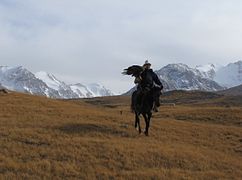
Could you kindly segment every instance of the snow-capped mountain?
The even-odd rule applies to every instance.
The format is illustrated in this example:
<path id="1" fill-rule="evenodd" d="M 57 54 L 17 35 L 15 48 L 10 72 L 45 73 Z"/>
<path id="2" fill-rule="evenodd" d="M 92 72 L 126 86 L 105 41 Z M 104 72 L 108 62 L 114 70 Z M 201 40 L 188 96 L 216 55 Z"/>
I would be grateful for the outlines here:
<path id="1" fill-rule="evenodd" d="M 101 96 L 109 96 L 113 95 L 111 91 L 102 86 L 98 85 L 96 89 L 93 90 L 93 86 L 89 87 L 88 85 L 87 87 L 81 84 L 69 85 L 64 82 L 57 79 L 54 75 L 44 72 L 39 72 L 35 74 L 20 66 L 16 67 L 0 66 L 0 84 L 6 88 L 10 90 L 21 92 L 25 92 L 37 95 L 41 95 L 53 98 L 65 98 L 63 99 L 76 98 L 94 97 Z"/>
<path id="2" fill-rule="evenodd" d="M 203 66 L 197 66 L 196 69 L 197 69 L 202 73 L 203 77 L 208 78 L 215 81 L 221 85 L 222 86 L 229 88 L 237 86 L 242 84 L 242 61 L 238 61 L 234 63 L 231 63 L 225 66 L 210 64 Z"/>
<path id="3" fill-rule="evenodd" d="M 87 84 L 86 86 L 88 90 L 92 93 L 97 95 L 98 96 L 108 96 L 113 93 L 109 90 L 105 88 L 105 87 L 95 83 L 91 83 L 93 84 Z"/>
<path id="4" fill-rule="evenodd" d="M 75 92 L 77 95 L 78 93 L 79 98 L 82 98 L 87 97 L 88 98 L 93 96 L 92 92 L 89 91 L 86 86 L 79 83 L 77 84 L 70 85 L 70 87 L 74 93 Z"/>
<path id="5" fill-rule="evenodd" d="M 200 70 L 198 69 L 200 68 L 192 68 L 184 64 L 178 63 L 180 64 L 170 64 L 164 67 L 157 71 L 156 72 L 163 84 L 166 91 L 171 90 L 178 90 L 176 89 L 184 90 L 196 90 L 211 91 L 215 91 L 222 90 L 225 88 L 221 86 L 218 83 L 207 77 L 211 74 Z"/>
<path id="6" fill-rule="evenodd" d="M 60 98 L 60 97 L 57 91 L 48 87 L 44 82 L 39 79 L 35 77 L 35 75 L 26 69 L 21 66 L 16 67 L 0 66 L 0 83 L 6 88 L 10 90 L 22 92 L 28 92 L 32 94 L 42 95 L 55 98 Z"/>
<path id="7" fill-rule="evenodd" d="M 180 63 L 178 64 L 169 64 L 166 66 L 155 72 L 158 76 L 162 83 L 164 87 L 164 91 L 179 90 L 193 90 L 212 91 L 216 91 L 223 90 L 226 88 L 216 83 L 218 82 L 213 81 L 212 77 L 216 75 L 213 74 L 216 72 L 216 67 L 212 64 L 204 66 L 196 66 L 196 68 L 192 68 L 188 66 L 185 64 Z M 134 87 L 124 94 L 126 95 L 131 95 L 136 89 L 136 87 Z"/>
<path id="8" fill-rule="evenodd" d="M 211 79 L 213 80 L 216 74 L 217 69 L 218 71 L 219 66 L 212 64 L 209 64 L 205 65 L 200 65 L 195 67 L 195 69 L 199 71 L 201 73 L 202 77 Z"/>
<path id="9" fill-rule="evenodd" d="M 222 67 L 216 71 L 216 76 L 215 74 L 214 80 L 224 86 L 228 87 L 228 88 L 237 86 L 242 84 L 242 61 L 238 61 L 238 62 L 228 64 L 227 66 Z"/>
<path id="10" fill-rule="evenodd" d="M 80 83 L 68 85 L 64 82 L 59 80 L 52 74 L 47 73 L 42 71 L 35 74 L 37 78 L 38 78 L 47 84 L 47 86 L 58 91 L 60 96 L 63 98 L 67 99 L 72 98 L 88 98 L 92 97 L 109 96 L 113 95 L 113 93 L 109 90 L 105 88 L 105 87 L 98 84 L 90 84 L 84 85 Z"/>
<path id="11" fill-rule="evenodd" d="M 195 90 L 214 91 L 218 91 L 237 86 L 242 85 L 242 60 L 237 62 L 228 64 L 227 66 L 222 66 L 218 64 L 214 64 L 200 65 L 193 68 L 181 63 L 177 64 L 170 64 L 164 67 L 157 71 L 155 71 L 159 77 L 164 86 L 165 91 L 174 90 Z M 126 93 L 129 94 L 135 90 L 135 87 Z"/>
<path id="12" fill-rule="evenodd" d="M 57 91 L 62 98 L 67 99 L 72 98 L 76 98 L 80 97 L 76 93 L 72 91 L 71 87 L 67 85 L 63 82 L 57 79 L 54 75 L 41 71 L 42 72 L 38 72 L 34 75 L 39 79 L 43 81 L 43 82 L 47 84 L 47 86 Z"/>

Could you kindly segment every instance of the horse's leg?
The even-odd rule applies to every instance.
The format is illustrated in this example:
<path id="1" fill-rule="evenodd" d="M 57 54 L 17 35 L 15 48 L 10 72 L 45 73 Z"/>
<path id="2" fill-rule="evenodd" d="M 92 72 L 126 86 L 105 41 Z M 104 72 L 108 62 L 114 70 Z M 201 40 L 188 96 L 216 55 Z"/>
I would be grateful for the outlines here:
<path id="1" fill-rule="evenodd" d="M 139 117 L 138 113 L 135 113 L 135 127 L 138 131 L 137 127 L 138 129 L 139 123 Z"/>
<path id="2" fill-rule="evenodd" d="M 146 113 L 148 114 L 147 125 L 147 134 L 148 136 L 148 131 L 150 126 L 150 122 L 152 115 L 152 113 L 150 112 Z"/>
<path id="3" fill-rule="evenodd" d="M 146 114 L 147 113 L 142 113 L 143 116 L 145 121 L 146 127 L 145 128 L 145 132 L 144 132 L 147 137 L 148 135 L 148 118 Z"/>
<path id="4" fill-rule="evenodd" d="M 145 120 L 146 126 L 145 130 L 145 134 L 147 137 L 149 133 L 148 130 L 149 132 L 150 120 L 152 116 L 152 113 L 150 112 L 146 114 L 147 113 L 144 113 L 142 114 Z"/>
<path id="5" fill-rule="evenodd" d="M 137 130 L 138 122 L 138 117 L 136 112 L 135 114 L 135 127 Z"/>
<path id="6" fill-rule="evenodd" d="M 137 113 L 135 113 L 135 120 L 136 118 L 135 123 L 135 127 L 137 130 L 137 132 L 138 130 L 140 134 L 141 132 L 141 128 L 140 123 L 139 114 Z M 138 126 L 138 127 L 137 128 L 137 126 Z"/>

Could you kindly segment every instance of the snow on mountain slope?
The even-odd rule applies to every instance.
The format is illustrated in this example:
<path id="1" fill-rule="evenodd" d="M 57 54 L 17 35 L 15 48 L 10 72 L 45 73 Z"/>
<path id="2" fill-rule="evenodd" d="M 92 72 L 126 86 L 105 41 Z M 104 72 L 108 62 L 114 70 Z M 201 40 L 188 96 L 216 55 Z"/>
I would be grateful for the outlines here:
<path id="1" fill-rule="evenodd" d="M 50 88 L 57 90 L 60 88 L 58 87 L 62 85 L 62 82 L 61 82 L 55 78 L 55 76 L 42 71 L 40 72 L 35 73 L 35 76 L 39 79 L 46 83 Z"/>
<path id="2" fill-rule="evenodd" d="M 214 80 L 222 85 L 231 88 L 229 87 L 234 87 L 242 84 L 242 61 L 238 61 L 238 62 L 228 64 L 228 65 L 219 69 L 216 73 Z"/>
<path id="3" fill-rule="evenodd" d="M 112 95 L 111 91 L 102 86 L 98 85 L 89 87 L 85 87 L 84 85 L 78 84 L 72 85 L 68 85 L 64 82 L 58 79 L 54 75 L 42 71 L 35 74 L 20 66 L 16 67 L 0 66 L 0 84 L 10 90 L 22 92 L 26 92 L 37 95 L 41 95 L 53 98 L 65 98 L 63 99 L 76 98 L 92 97 L 101 96 L 108 96 Z"/>
<path id="4" fill-rule="evenodd" d="M 211 91 L 215 91 L 225 89 L 219 85 L 219 84 L 212 80 L 204 77 L 205 76 L 202 72 L 195 68 L 192 68 L 184 64 L 179 63 L 181 64 L 170 64 L 162 68 L 158 71 L 156 71 L 157 74 L 160 78 L 165 88 L 165 90 L 175 90 L 179 89 L 184 90 L 198 90 Z"/>
<path id="5" fill-rule="evenodd" d="M 10 90 L 22 92 L 28 92 L 32 94 L 40 95 L 49 96 L 56 98 L 60 98 L 57 91 L 48 87 L 44 82 L 35 77 L 35 75 L 26 69 L 21 66 L 16 67 L 0 66 L 0 83 L 5 87 Z"/>
<path id="6" fill-rule="evenodd" d="M 86 98 L 102 96 L 108 96 L 112 95 L 111 91 L 100 85 L 96 84 L 86 85 L 86 86 L 79 83 L 75 84 L 68 85 L 65 83 L 57 79 L 53 74 L 47 73 L 42 71 L 35 74 L 36 76 L 37 77 L 47 84 L 50 87 L 58 91 L 60 96 L 64 98 Z"/>
<path id="7" fill-rule="evenodd" d="M 71 98 L 76 98 L 80 97 L 76 93 L 72 91 L 71 87 L 67 85 L 63 82 L 59 80 L 53 75 L 52 74 L 41 71 L 41 72 L 36 73 L 35 76 L 47 84 L 47 86 L 51 88 L 56 90 L 62 98 L 66 99 Z"/>
<path id="8" fill-rule="evenodd" d="M 83 85 L 79 83 L 77 84 L 70 85 L 71 88 L 73 92 L 76 92 L 74 93 L 78 94 L 79 98 L 83 98 L 85 97 L 89 98 L 91 97 L 95 97 L 96 95 L 89 91 L 86 86 Z"/>
<path id="9" fill-rule="evenodd" d="M 237 61 L 239 62 L 231 63 L 225 66 L 210 64 L 203 66 L 196 66 L 196 69 L 200 71 L 202 73 L 203 77 L 211 79 L 215 81 L 221 85 L 222 86 L 229 88 L 237 86 L 242 84 L 242 61 Z"/>
<path id="10" fill-rule="evenodd" d="M 219 66 L 217 66 L 213 64 L 208 64 L 206 65 L 200 65 L 195 67 L 196 70 L 200 71 L 202 75 L 204 78 L 208 78 L 212 80 L 214 79 L 216 72 L 217 71 Z"/>
<path id="11" fill-rule="evenodd" d="M 88 90 L 89 91 L 93 94 L 95 94 L 97 96 L 110 96 L 114 94 L 109 90 L 105 88 L 105 87 L 95 83 L 91 83 L 93 84 L 87 84 L 86 86 Z"/>

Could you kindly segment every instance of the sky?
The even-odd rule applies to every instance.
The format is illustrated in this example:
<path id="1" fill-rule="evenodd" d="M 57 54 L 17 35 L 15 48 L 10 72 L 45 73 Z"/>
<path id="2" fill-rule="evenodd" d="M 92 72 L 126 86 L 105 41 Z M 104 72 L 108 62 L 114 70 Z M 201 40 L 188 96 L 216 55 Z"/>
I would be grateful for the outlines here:
<path id="1" fill-rule="evenodd" d="M 121 74 L 123 69 L 134 64 L 143 64 L 146 59 L 150 60 L 153 69 L 157 70 L 170 63 L 184 63 L 193 67 L 210 63 L 225 65 L 242 59 L 242 0 L 188 0 L 184 1 L 178 0 L 66 0 L 0 0 L 0 65 L 15 66 L 21 65 L 33 72 L 44 71 L 52 73 L 62 80 L 68 83 L 100 83 L 116 93 L 122 93 L 130 89 L 133 85 L 133 78 Z"/>

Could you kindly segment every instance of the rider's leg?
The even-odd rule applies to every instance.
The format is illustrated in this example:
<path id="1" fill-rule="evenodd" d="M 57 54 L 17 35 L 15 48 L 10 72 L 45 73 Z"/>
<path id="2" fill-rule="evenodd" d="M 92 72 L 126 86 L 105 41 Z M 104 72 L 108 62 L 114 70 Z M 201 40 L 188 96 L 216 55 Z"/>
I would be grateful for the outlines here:
<path id="1" fill-rule="evenodd" d="M 160 105 L 160 93 L 161 95 L 160 90 L 154 90 L 154 97 L 153 95 L 154 101 L 154 107 L 153 108 L 154 112 L 158 112 L 158 108 Z"/>

